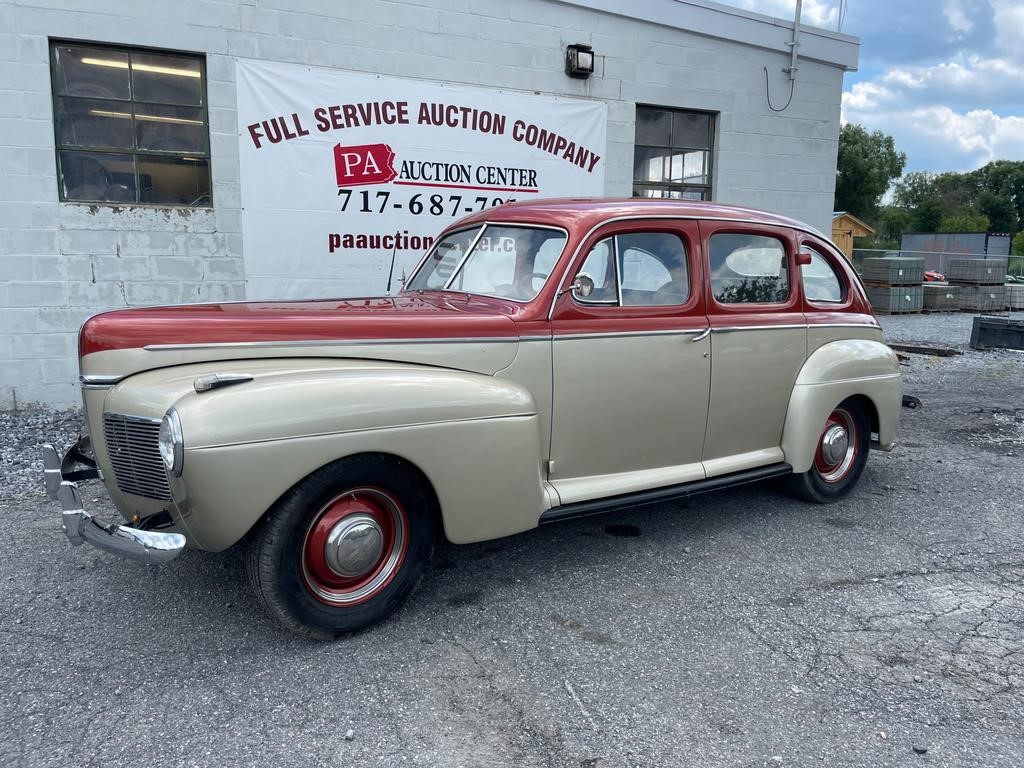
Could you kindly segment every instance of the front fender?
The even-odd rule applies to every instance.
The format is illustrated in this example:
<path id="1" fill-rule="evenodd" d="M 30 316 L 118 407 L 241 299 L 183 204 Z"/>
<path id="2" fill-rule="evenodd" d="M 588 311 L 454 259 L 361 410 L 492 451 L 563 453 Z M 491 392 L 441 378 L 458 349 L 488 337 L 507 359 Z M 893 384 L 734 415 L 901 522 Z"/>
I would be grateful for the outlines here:
<path id="1" fill-rule="evenodd" d="M 544 507 L 541 474 L 541 437 L 536 407 L 530 393 L 515 383 L 475 373 L 399 363 L 353 360 L 260 361 L 218 364 L 217 373 L 249 372 L 254 380 L 199 394 L 191 388 L 196 376 L 215 370 L 210 364 L 154 371 L 132 377 L 131 395 L 140 407 L 118 403 L 126 412 L 139 412 L 143 400 L 173 405 L 180 416 L 185 445 L 182 477 L 171 485 L 177 516 L 193 545 L 216 552 L 232 545 L 248 532 L 272 504 L 309 473 L 337 459 L 360 453 L 383 453 L 405 459 L 419 467 L 438 495 L 446 537 L 457 543 L 495 538 L 535 527 Z"/>
<path id="2" fill-rule="evenodd" d="M 894 445 L 902 399 L 902 383 L 897 355 L 886 345 L 877 341 L 862 339 L 847 339 L 824 344 L 809 356 L 799 373 L 790 398 L 783 434 L 782 446 L 786 461 L 796 473 L 805 472 L 812 466 L 820 434 L 828 416 L 837 405 L 850 397 L 863 396 L 871 402 L 877 415 L 878 448 L 890 451 Z"/>

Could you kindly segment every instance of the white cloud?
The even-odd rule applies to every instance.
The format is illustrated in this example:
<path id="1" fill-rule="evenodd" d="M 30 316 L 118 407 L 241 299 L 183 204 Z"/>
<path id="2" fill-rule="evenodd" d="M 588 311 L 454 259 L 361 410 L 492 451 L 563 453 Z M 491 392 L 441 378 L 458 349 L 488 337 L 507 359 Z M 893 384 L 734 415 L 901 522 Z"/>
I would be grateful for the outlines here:
<path id="1" fill-rule="evenodd" d="M 951 29 L 956 33 L 963 34 L 971 31 L 974 26 L 967 7 L 968 3 L 963 0 L 945 0 L 943 7 L 943 12 Z"/>
<path id="2" fill-rule="evenodd" d="M 844 31 L 861 37 L 861 61 L 867 72 L 846 76 L 853 82 L 842 96 L 842 121 L 861 123 L 871 130 L 881 130 L 895 138 L 897 147 L 908 154 L 908 170 L 969 170 L 995 159 L 1024 160 L 1024 0 L 850 0 Z M 841 0 L 804 0 L 803 17 L 806 24 L 835 29 Z M 785 20 L 793 17 L 796 0 L 719 0 Z"/>
<path id="3" fill-rule="evenodd" d="M 1024 159 L 1024 117 L 1015 115 L 1001 116 L 988 109 L 974 109 L 958 112 L 945 105 L 909 104 L 902 101 L 900 92 L 872 82 L 857 83 L 843 97 L 843 121 L 865 124 L 871 130 L 877 129 L 894 136 L 898 149 L 908 151 L 910 163 L 908 170 L 924 169 L 937 170 L 969 170 L 998 159 Z"/>
<path id="4" fill-rule="evenodd" d="M 829 29 L 835 29 L 837 23 L 839 0 L 805 0 L 802 8 L 801 23 L 812 26 Z M 752 11 L 775 17 L 784 20 L 792 20 L 795 14 L 796 0 L 732 0 L 731 4 Z"/>
<path id="5" fill-rule="evenodd" d="M 843 121 L 861 123 L 870 129 L 879 129 L 894 136 L 899 149 L 908 152 L 908 170 L 969 170 L 996 159 L 1024 160 L 1024 52 L 1024 4 L 1018 0 L 944 0 L 942 8 L 951 36 L 964 36 L 983 22 L 992 24 L 993 33 L 981 44 L 958 43 L 958 50 L 943 61 L 893 67 L 874 78 L 854 84 L 843 96 Z"/>
<path id="6" fill-rule="evenodd" d="M 1002 53 L 1019 61 L 1024 61 L 1024 5 L 1020 0 L 992 0 L 996 38 L 996 43 Z"/>

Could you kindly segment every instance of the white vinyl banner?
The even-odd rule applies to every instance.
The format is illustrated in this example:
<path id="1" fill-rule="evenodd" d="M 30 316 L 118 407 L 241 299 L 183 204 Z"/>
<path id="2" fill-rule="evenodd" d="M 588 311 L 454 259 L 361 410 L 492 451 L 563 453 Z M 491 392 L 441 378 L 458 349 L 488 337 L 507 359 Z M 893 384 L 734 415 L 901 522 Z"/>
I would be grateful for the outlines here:
<path id="1" fill-rule="evenodd" d="M 250 300 L 377 295 L 400 290 L 402 275 L 409 273 L 443 228 L 465 215 L 510 201 L 563 196 L 600 196 L 604 191 L 607 108 L 603 102 L 534 95 L 285 64 L 237 60 L 237 85 L 246 294 Z"/>

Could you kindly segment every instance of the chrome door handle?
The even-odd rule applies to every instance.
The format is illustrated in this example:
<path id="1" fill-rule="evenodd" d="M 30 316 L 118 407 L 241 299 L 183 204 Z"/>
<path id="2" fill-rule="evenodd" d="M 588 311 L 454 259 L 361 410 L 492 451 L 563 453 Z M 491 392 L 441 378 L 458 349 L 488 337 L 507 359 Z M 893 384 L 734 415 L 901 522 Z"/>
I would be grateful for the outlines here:
<path id="1" fill-rule="evenodd" d="M 709 327 L 704 329 L 701 333 L 691 339 L 695 343 L 700 341 L 709 336 L 711 332 L 711 328 Z"/>

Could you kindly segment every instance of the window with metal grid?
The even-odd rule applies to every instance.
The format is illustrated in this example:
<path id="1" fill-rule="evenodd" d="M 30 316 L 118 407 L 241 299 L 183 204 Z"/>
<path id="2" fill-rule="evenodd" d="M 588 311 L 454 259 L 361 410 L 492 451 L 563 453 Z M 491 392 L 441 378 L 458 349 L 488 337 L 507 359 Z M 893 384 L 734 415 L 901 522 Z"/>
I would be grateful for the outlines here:
<path id="1" fill-rule="evenodd" d="M 650 106 L 637 106 L 633 186 L 634 197 L 670 198 L 696 200 L 712 200 L 712 164 L 714 125 L 714 115 L 709 113 Z"/>
<path id="2" fill-rule="evenodd" d="M 60 200 L 174 206 L 212 206 L 205 59 L 199 55 L 53 40 L 50 47 Z"/>

